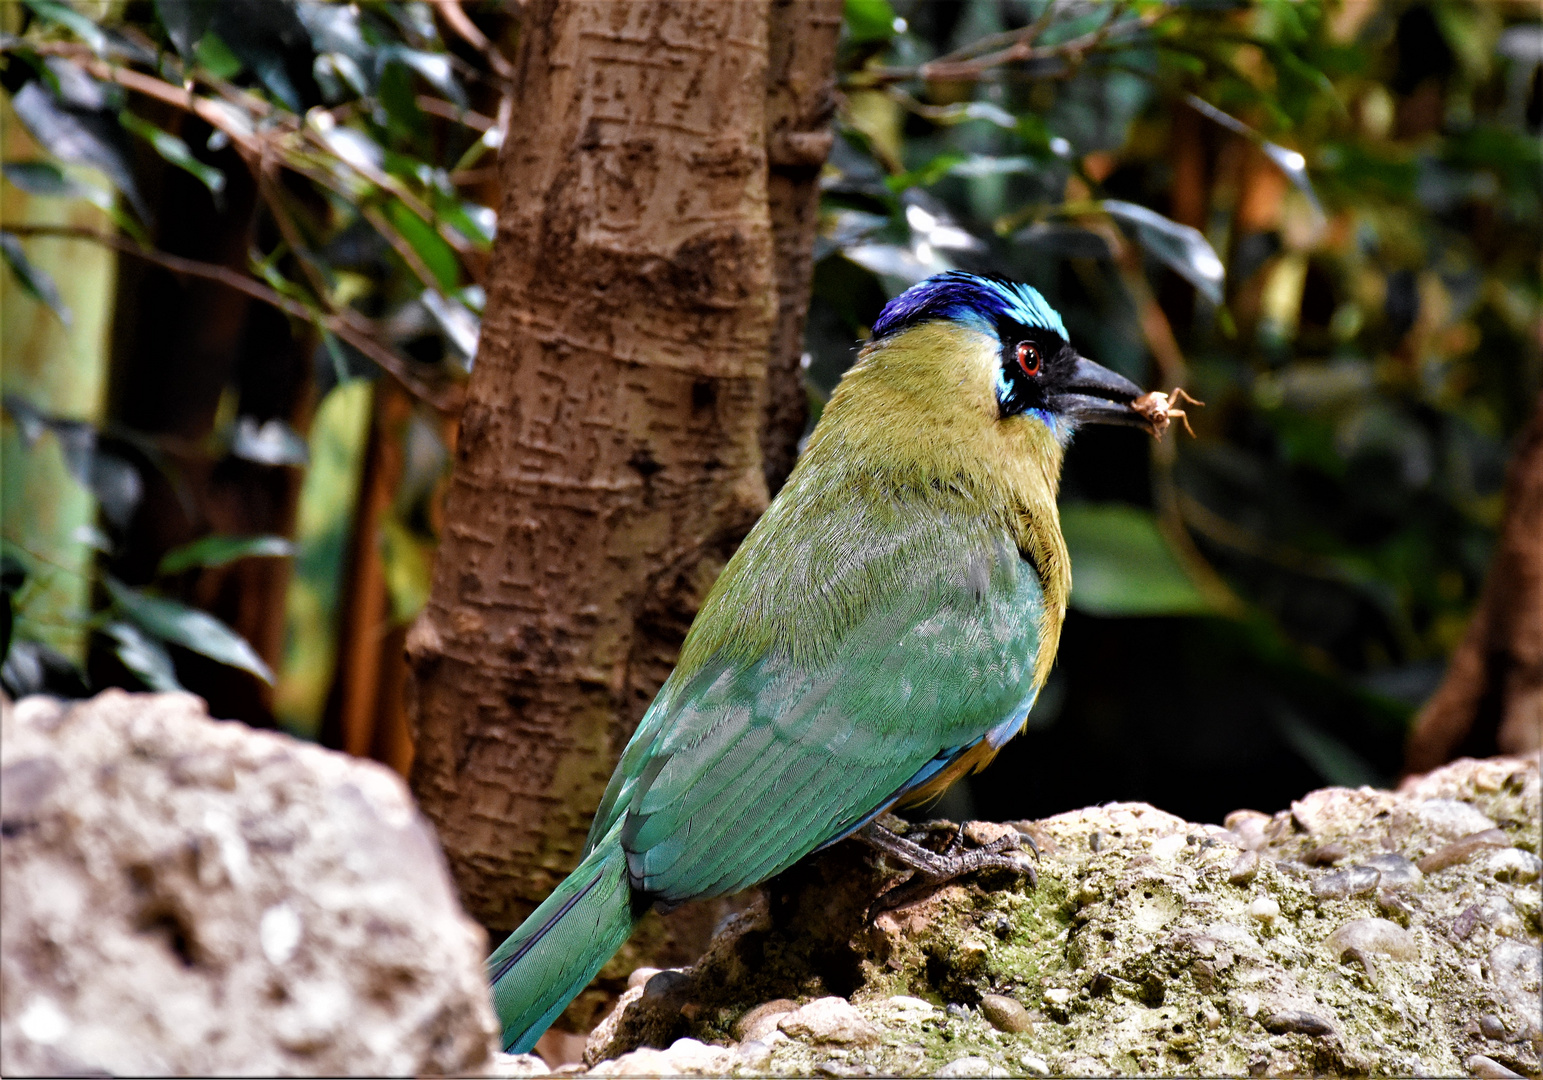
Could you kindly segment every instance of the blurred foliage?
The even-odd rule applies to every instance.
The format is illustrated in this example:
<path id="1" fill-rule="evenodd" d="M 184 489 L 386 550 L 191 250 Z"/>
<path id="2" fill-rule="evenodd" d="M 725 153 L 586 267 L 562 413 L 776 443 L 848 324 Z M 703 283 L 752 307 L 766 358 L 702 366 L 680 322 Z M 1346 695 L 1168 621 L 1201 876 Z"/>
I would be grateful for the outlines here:
<path id="1" fill-rule="evenodd" d="M 1389 781 L 1396 774 L 1405 719 L 1434 686 L 1480 589 L 1497 525 L 1506 447 L 1534 406 L 1540 383 L 1540 91 L 1543 27 L 1536 4 L 1378 1 L 1171 4 L 1026 0 L 848 0 L 840 136 L 827 171 L 808 343 L 808 377 L 817 400 L 829 393 L 888 296 L 950 266 L 1030 282 L 1061 311 L 1080 350 L 1156 390 L 1181 385 L 1208 405 L 1188 410 L 1198 438 L 1174 428 L 1160 445 L 1128 432 L 1087 430 L 1068 455 L 1062 512 L 1074 568 L 1073 611 L 1055 683 L 999 771 L 1071 754 L 1112 778 L 1010 805 L 991 792 L 995 770 L 973 780 L 975 800 L 1005 814 L 1048 811 L 1093 797 L 1153 797 L 1179 813 L 1223 738 L 1200 718 L 1215 708 L 1269 733 L 1230 764 L 1269 770 L 1271 757 L 1292 757 L 1317 782 Z M 1230 676 L 1250 671 L 1245 691 Z"/>
<path id="2" fill-rule="evenodd" d="M 218 621 L 165 595 L 164 585 L 181 574 L 243 558 L 295 556 L 277 712 L 292 728 L 314 736 L 332 676 L 332 648 L 371 400 L 366 380 L 385 372 L 409 391 L 429 416 L 453 415 L 476 345 L 495 215 L 495 157 L 509 113 L 507 62 L 461 7 L 411 2 L 334 4 L 271 0 L 160 0 L 110 4 L 30 0 L 5 9 L 2 80 L 15 115 L 46 154 L 35 160 L 5 160 L 5 181 L 33 197 L 87 201 L 110 212 L 115 232 L 5 223 L 0 245 L 14 282 L 68 322 L 71 316 L 49 274 L 29 260 L 23 243 L 37 235 L 91 239 L 183 275 L 225 282 L 289 315 L 298 340 L 315 341 L 317 417 L 308 442 L 282 419 L 257 420 L 229 393 L 204 451 L 208 458 L 307 467 L 296 547 L 279 537 L 211 535 L 166 554 L 147 589 L 131 588 L 98 573 L 96 610 L 77 616 L 107 640 L 127 670 L 155 689 L 178 686 L 175 645 L 272 679 L 250 645 Z M 167 466 L 152 436 L 59 416 L 13 394 L 4 407 L 29 446 L 46 437 L 59 441 L 71 474 L 95 495 L 103 515 L 95 546 L 111 554 L 139 505 L 144 486 L 135 470 Z M 236 269 L 168 255 L 152 246 L 158 225 L 146 192 L 146 154 L 194 177 L 221 210 L 229 187 L 230 150 L 257 184 L 257 216 L 245 265 Z M 437 420 L 413 426 L 412 471 L 380 537 L 395 622 L 407 621 L 426 598 L 433 533 L 425 503 L 448 462 Z M 84 689 L 83 676 L 41 641 L 44 627 L 29 625 L 28 580 L 47 570 L 47 555 L 7 529 L 8 599 L 22 645 L 6 664 L 6 689 Z M 471 4 L 486 25 L 513 26 L 501 4 Z M 126 454 L 112 448 L 124 442 L 143 452 Z"/>
<path id="3" fill-rule="evenodd" d="M 1059 667 L 1021 739 L 961 798 L 1008 818 L 1105 797 L 1146 797 L 1193 817 L 1252 801 L 1274 802 L 1315 782 L 1389 780 L 1409 712 L 1433 687 L 1479 590 L 1499 516 L 1505 455 L 1542 382 L 1539 273 L 1543 26 L 1535 3 L 1078 0 L 847 0 L 837 141 L 826 171 L 807 342 L 808 391 L 816 414 L 887 298 L 928 274 L 954 266 L 1030 282 L 1062 312 L 1079 349 L 1154 389 L 1181 385 L 1208 404 L 1189 410 L 1197 439 L 1096 428 L 1080 435 L 1067 459 L 1064 515 L 1077 581 Z M 283 310 L 316 344 L 315 411 L 307 441 L 283 423 L 224 410 L 207 452 L 305 467 L 278 708 L 296 731 L 315 732 L 334 675 L 336 624 L 372 415 L 367 380 L 386 372 L 418 400 L 398 490 L 379 538 L 393 621 L 409 619 L 424 599 L 446 429 L 476 343 L 496 202 L 492 159 L 506 124 L 525 121 L 508 94 L 508 64 L 483 33 L 515 23 L 507 5 L 165 0 L 93 5 L 31 0 L 6 12 L 3 81 L 15 112 L 49 155 L 5 163 L 5 181 L 39 197 L 86 200 L 113 214 L 111 242 L 128 257 L 156 259 L 141 159 L 148 153 L 191 176 L 211 201 L 229 197 L 229 148 L 257 181 L 262 228 L 242 270 L 161 260 L 179 273 L 217 277 Z M 91 621 L 147 686 L 168 685 L 190 615 L 173 617 L 153 591 L 104 582 Z M 7 412 L 33 438 L 58 439 L 74 474 L 103 500 L 102 545 L 111 545 L 135 495 L 117 453 L 135 432 L 93 433 L 13 398 Z M 220 537 L 167 556 L 166 575 L 214 560 L 284 554 L 266 537 Z M 11 230 L 2 249 L 17 285 L 68 315 Z M 27 552 L 7 549 L 6 588 L 25 638 Z M 1040 778 L 1029 795 L 1014 777 L 1032 768 Z"/>

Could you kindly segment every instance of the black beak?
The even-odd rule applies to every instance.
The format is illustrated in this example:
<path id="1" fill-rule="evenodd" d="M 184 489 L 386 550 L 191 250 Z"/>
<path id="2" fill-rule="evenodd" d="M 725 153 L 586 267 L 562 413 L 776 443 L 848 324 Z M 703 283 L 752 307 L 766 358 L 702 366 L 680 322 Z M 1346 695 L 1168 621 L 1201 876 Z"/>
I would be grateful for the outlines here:
<path id="1" fill-rule="evenodd" d="M 1078 356 L 1068 381 L 1055 394 L 1052 403 L 1056 411 L 1078 423 L 1097 423 L 1149 427 L 1149 421 L 1131 408 L 1129 404 L 1142 394 L 1142 390 L 1128 379 L 1088 359 Z"/>

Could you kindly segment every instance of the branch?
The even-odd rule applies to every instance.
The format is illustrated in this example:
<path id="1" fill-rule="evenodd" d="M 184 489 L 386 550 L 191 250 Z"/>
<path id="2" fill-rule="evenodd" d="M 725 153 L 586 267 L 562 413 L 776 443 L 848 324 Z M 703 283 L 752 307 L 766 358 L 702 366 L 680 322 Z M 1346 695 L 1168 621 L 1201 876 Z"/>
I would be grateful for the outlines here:
<path id="1" fill-rule="evenodd" d="M 455 415 L 459 410 L 459 393 L 435 390 L 413 374 L 404 360 L 370 333 L 359 316 L 350 312 L 319 314 L 297 300 L 284 296 L 268 286 L 230 268 L 144 248 L 124 238 L 83 227 L 46 225 L 8 224 L 6 230 L 20 236 L 46 236 L 91 241 L 162 267 L 172 272 L 219 283 L 295 317 L 321 326 L 361 352 L 397 380 L 411 394 L 445 415 Z"/>
<path id="2" fill-rule="evenodd" d="M 485 57 L 496 75 L 507 82 L 512 82 L 514 77 L 513 65 L 489 40 L 461 8 L 459 0 L 433 0 L 434 9 L 451 29 Z"/>
<path id="3" fill-rule="evenodd" d="M 994 35 L 955 52 L 914 67 L 882 67 L 856 73 L 848 78 L 847 85 L 854 87 L 871 87 L 916 79 L 944 81 L 968 81 L 981 78 L 993 69 L 1010 63 L 1063 59 L 1069 62 L 1067 71 L 1081 63 L 1086 54 L 1102 46 L 1117 28 L 1123 33 L 1147 28 L 1169 12 L 1166 7 L 1155 8 L 1130 21 L 1119 22 L 1127 4 L 1118 3 L 1109 5 L 1105 20 L 1093 31 L 1054 45 L 1035 48 L 1032 43 L 1042 31 L 1048 12 L 1029 26 L 1010 35 Z M 982 56 L 969 56 L 983 45 L 993 45 L 1004 39 L 1012 41 L 1006 47 Z"/>
<path id="4" fill-rule="evenodd" d="M 420 110 L 428 114 L 459 123 L 466 127 L 484 133 L 496 127 L 498 123 L 493 119 L 469 109 L 460 109 L 450 102 L 424 94 L 418 94 L 415 101 Z"/>

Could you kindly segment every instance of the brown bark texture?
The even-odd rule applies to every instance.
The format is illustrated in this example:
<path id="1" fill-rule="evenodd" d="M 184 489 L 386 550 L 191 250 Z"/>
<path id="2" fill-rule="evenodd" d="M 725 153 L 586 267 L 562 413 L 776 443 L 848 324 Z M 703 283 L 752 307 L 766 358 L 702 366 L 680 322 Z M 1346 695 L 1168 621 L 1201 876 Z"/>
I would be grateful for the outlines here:
<path id="1" fill-rule="evenodd" d="M 503 201 L 480 350 L 468 389 L 430 603 L 407 637 L 416 745 L 412 787 L 438 828 L 467 908 L 490 928 L 514 927 L 576 861 L 595 807 L 622 747 L 671 667 L 689 622 L 718 572 L 767 502 L 763 455 L 768 358 L 793 314 L 779 300 L 782 282 L 807 280 L 813 213 L 814 150 L 786 167 L 802 185 L 781 214 L 807 229 L 802 270 L 773 238 L 767 142 L 769 115 L 795 148 L 824 118 L 813 60 L 833 53 L 836 25 L 816 22 L 834 4 L 778 4 L 784 24 L 821 25 L 830 47 L 778 58 L 800 89 L 769 95 L 771 4 L 574 3 L 538 0 L 526 6 L 515 74 L 516 115 L 500 161 Z"/>
<path id="2" fill-rule="evenodd" d="M 839 0 L 775 0 L 771 3 L 766 108 L 766 140 L 769 169 L 768 192 L 777 296 L 777 315 L 768 356 L 766 406 L 761 439 L 764 472 L 769 491 L 775 494 L 791 471 L 809 411 L 802 378 L 804 324 L 812 285 L 812 248 L 818 221 L 818 177 L 834 138 L 829 123 L 836 104 L 835 53 L 844 8 Z"/>
<path id="3" fill-rule="evenodd" d="M 1406 749 L 1406 773 L 1422 773 L 1458 757 L 1530 753 L 1543 745 L 1543 397 L 1540 393 L 1532 419 L 1522 434 L 1507 471 L 1504 518 L 1498 545 L 1481 597 L 1464 639 L 1453 656 L 1444 681 L 1420 713 Z"/>

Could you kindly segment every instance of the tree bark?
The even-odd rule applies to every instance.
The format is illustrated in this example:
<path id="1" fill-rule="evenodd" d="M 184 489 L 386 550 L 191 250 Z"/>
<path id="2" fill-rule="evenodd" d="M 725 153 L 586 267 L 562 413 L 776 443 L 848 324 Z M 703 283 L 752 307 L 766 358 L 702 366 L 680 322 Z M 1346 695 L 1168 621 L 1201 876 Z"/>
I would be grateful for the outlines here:
<path id="1" fill-rule="evenodd" d="M 827 34 L 830 46 L 768 51 L 771 4 L 595 4 L 537 0 L 526 7 L 515 75 L 517 115 L 500 162 L 503 202 L 481 346 L 468 391 L 430 604 L 407 637 L 417 744 L 412 786 L 439 831 L 468 909 L 491 928 L 513 927 L 572 867 L 615 759 L 667 673 L 701 598 L 768 498 L 761 440 L 790 442 L 791 421 L 766 419 L 768 356 L 789 356 L 807 290 L 808 256 L 773 239 L 767 147 L 769 121 L 797 147 L 829 110 L 820 101 L 837 28 L 826 5 L 778 4 L 781 26 Z M 784 157 L 792 208 L 777 211 L 811 241 L 818 132 Z"/>
<path id="2" fill-rule="evenodd" d="M 1452 658 L 1444 681 L 1420 713 L 1406 749 L 1406 773 L 1423 773 L 1457 757 L 1534 752 L 1543 744 L 1543 398 L 1540 394 L 1533 417 L 1521 436 L 1507 472 L 1504 517 L 1496 554 L 1465 638 Z"/>
<path id="3" fill-rule="evenodd" d="M 768 189 L 778 309 L 767 366 L 767 402 L 761 437 L 764 473 L 769 492 L 775 494 L 791 471 L 808 414 L 802 374 L 804 324 L 812 285 L 812 249 L 818 222 L 819 174 L 834 141 L 829 122 L 836 104 L 835 53 L 844 8 L 840 0 L 775 0 L 771 3 L 767 92 L 767 151 L 770 170 Z"/>

